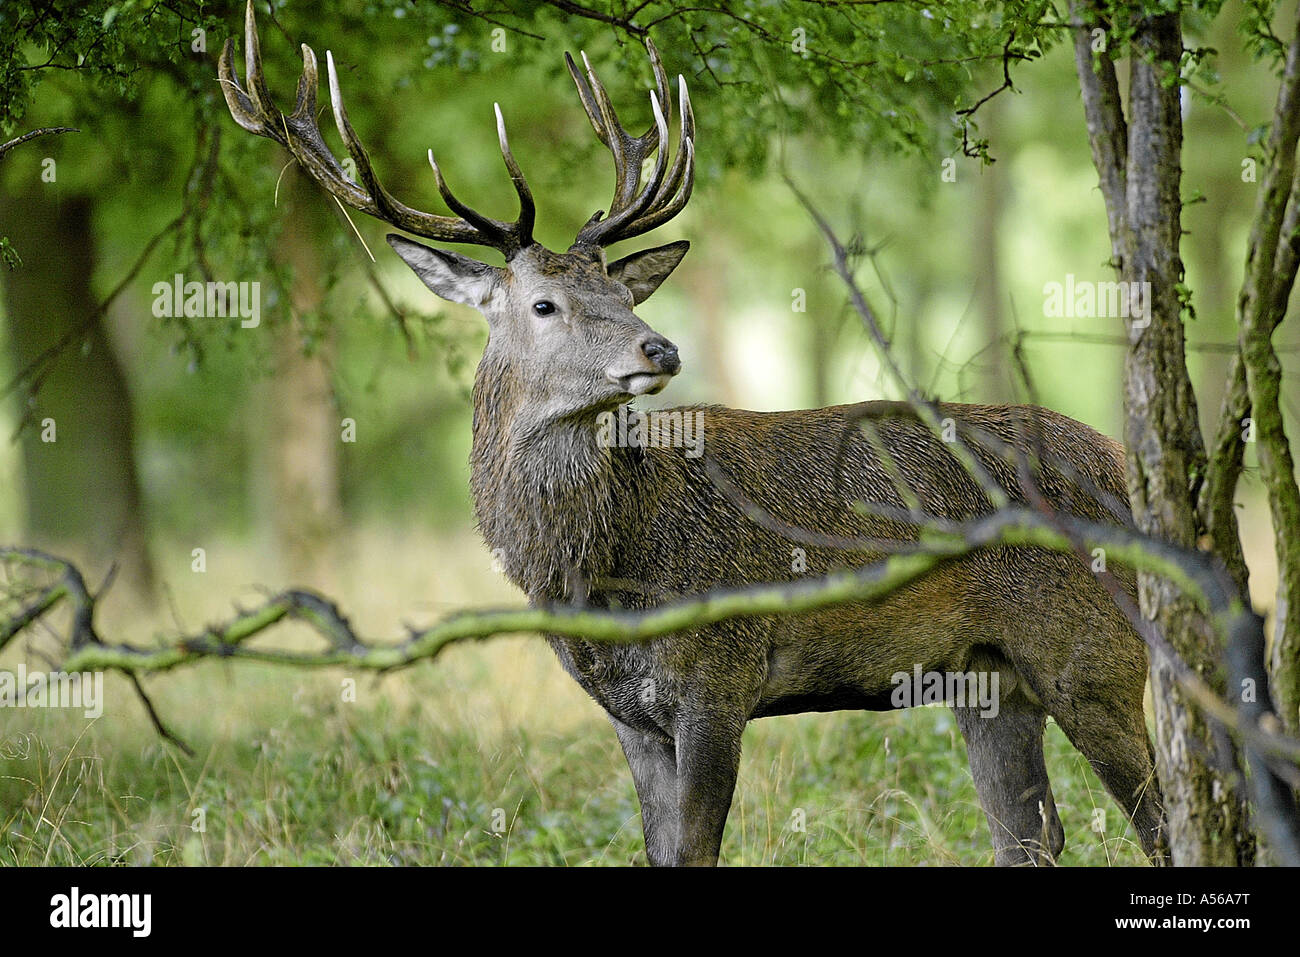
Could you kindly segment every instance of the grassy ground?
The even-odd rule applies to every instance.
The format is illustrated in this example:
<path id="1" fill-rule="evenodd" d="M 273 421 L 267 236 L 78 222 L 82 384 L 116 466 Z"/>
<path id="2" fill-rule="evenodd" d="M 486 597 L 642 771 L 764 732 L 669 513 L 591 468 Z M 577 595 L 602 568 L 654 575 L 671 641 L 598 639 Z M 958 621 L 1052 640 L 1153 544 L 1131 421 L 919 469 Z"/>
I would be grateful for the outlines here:
<path id="1" fill-rule="evenodd" d="M 405 864 L 618 865 L 645 861 L 633 786 L 612 730 L 598 708 L 568 679 L 540 639 L 512 638 L 448 651 L 438 662 L 381 678 L 359 677 L 355 702 L 343 699 L 344 671 L 301 673 L 259 665 L 214 663 L 147 681 L 161 712 L 198 752 L 192 759 L 156 738 L 126 682 L 107 677 L 105 715 L 93 721 L 74 711 L 0 710 L 0 864 Z M 722 862 L 734 865 L 927 865 L 992 863 L 990 843 L 954 720 L 944 708 L 885 714 L 844 713 L 763 719 L 747 729 L 740 779 L 722 849 Z M 366 635 L 396 634 L 404 614 L 420 622 L 451 606 L 517 604 L 519 599 L 487 570 L 489 560 L 468 541 L 430 551 L 378 534 L 356 543 L 340 567 L 342 603 Z M 1062 864 L 1139 864 L 1145 862 L 1116 806 L 1057 727 L 1048 723 L 1048 764 L 1068 842 Z M 272 581 L 249 552 L 187 579 L 188 551 L 177 545 L 176 571 L 163 574 L 191 631 L 196 621 L 220 618 L 234 598 L 250 599 L 247 581 Z M 111 635 L 174 631 L 160 611 L 106 610 L 104 631 Z M 42 667 L 29 647 L 0 659 L 0 667 Z"/>

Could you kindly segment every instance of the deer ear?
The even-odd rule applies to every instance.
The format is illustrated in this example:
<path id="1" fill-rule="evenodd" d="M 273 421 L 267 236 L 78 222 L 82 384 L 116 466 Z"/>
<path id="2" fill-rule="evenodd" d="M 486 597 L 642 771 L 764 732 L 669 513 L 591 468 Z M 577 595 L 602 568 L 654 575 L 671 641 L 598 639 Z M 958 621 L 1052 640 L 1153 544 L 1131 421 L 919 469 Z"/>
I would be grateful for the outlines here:
<path id="1" fill-rule="evenodd" d="M 497 268 L 451 251 L 432 248 L 409 240 L 397 234 L 389 234 L 386 238 L 390 245 L 414 271 L 431 291 L 443 299 L 477 308 L 487 302 L 495 288 L 499 272 Z"/>
<path id="2" fill-rule="evenodd" d="M 608 265 L 607 274 L 627 287 L 632 294 L 636 304 L 640 304 L 651 295 L 679 264 L 689 248 L 689 241 L 679 241 L 631 254 Z"/>

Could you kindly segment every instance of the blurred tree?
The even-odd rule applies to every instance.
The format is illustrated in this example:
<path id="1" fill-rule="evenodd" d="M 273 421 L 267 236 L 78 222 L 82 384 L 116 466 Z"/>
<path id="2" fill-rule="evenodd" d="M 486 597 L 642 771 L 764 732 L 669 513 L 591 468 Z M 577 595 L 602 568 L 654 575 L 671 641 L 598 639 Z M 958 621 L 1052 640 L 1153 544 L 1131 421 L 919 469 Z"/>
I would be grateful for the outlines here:
<path id="1" fill-rule="evenodd" d="M 26 509 L 26 541 L 77 550 L 93 561 L 118 561 L 128 585 L 147 593 L 153 579 L 142 518 L 140 490 L 135 469 L 132 402 L 90 282 L 95 263 L 92 202 L 82 195 L 56 199 L 44 184 L 36 183 L 21 195 L 6 198 L 2 210 L 15 246 L 22 251 L 23 265 L 4 278 L 4 301 L 13 360 L 17 369 L 40 369 L 40 385 L 19 413 Z M 75 331 L 82 347 L 61 352 L 50 362 L 43 360 Z"/>
<path id="2" fill-rule="evenodd" d="M 1015 393 L 1007 337 L 1011 327 L 1007 317 L 1008 301 L 1003 275 L 1001 248 L 1001 228 L 1005 204 L 1006 170 L 1012 160 L 1004 155 L 1000 164 L 986 166 L 980 170 L 977 184 L 978 206 L 972 211 L 970 240 L 975 259 L 975 291 L 981 326 L 981 340 L 989 344 L 976 359 L 978 402 L 1003 402 L 1013 400 Z M 983 132 L 992 140 L 992 120 L 997 114 L 997 102 L 991 102 L 985 109 Z"/>
<path id="3" fill-rule="evenodd" d="M 267 427 L 262 433 L 271 473 L 266 476 L 270 487 L 264 521 L 273 531 L 280 562 L 288 580 L 306 582 L 327 591 L 337 587 L 335 542 L 341 523 L 339 452 L 342 428 L 332 385 L 332 367 L 337 346 L 334 325 L 321 317 L 327 283 L 319 237 L 335 224 L 321 212 L 321 195 L 297 168 L 285 172 L 281 187 L 284 227 L 275 254 L 291 275 L 289 294 L 290 318 L 275 329 L 274 373 L 267 381 Z M 283 165 L 291 160 L 285 153 Z"/>

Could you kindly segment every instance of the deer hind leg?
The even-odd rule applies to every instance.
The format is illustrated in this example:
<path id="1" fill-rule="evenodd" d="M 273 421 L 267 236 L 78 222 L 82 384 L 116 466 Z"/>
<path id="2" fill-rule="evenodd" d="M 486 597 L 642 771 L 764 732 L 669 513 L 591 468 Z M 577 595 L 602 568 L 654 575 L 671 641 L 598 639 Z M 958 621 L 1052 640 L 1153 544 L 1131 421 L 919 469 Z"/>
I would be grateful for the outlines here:
<path id="1" fill-rule="evenodd" d="M 1154 754 L 1142 710 L 1141 685 L 1135 693 L 1129 692 L 1123 700 L 1074 699 L 1051 712 L 1071 742 L 1087 759 L 1108 791 L 1124 812 L 1149 860 L 1156 865 L 1168 864 L 1168 853 L 1164 838 L 1163 801 L 1154 765 Z"/>
<path id="2" fill-rule="evenodd" d="M 970 766 L 979 799 L 989 825 L 997 866 L 1052 865 L 1065 845 L 1064 830 L 1056 810 L 1044 761 L 1043 742 L 1046 711 L 1015 687 L 1013 673 L 1005 666 L 1001 669 L 1002 687 L 1013 686 L 1000 696 L 997 712 L 972 706 L 953 707 L 957 722 L 966 743 Z"/>

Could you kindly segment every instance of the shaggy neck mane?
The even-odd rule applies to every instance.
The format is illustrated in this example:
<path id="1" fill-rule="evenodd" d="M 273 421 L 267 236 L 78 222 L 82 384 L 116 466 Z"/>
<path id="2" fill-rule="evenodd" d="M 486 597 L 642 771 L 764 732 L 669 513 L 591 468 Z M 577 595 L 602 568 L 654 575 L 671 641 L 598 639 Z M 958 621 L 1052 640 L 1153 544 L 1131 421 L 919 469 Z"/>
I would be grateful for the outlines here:
<path id="1" fill-rule="evenodd" d="M 478 368 L 473 393 L 473 440 L 471 456 L 471 486 L 480 528 L 493 555 L 503 563 L 507 574 L 535 602 L 586 602 L 593 584 L 609 575 L 616 541 L 636 541 L 628 537 L 635 507 L 627 510 L 628 498 L 641 483 L 644 464 L 624 450 L 602 448 L 597 444 L 595 413 L 541 421 L 530 419 L 517 377 L 503 359 L 485 357 Z"/>

